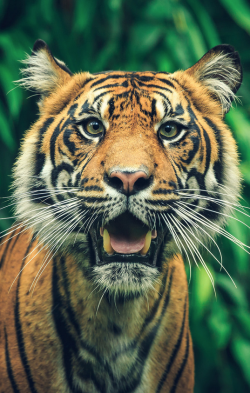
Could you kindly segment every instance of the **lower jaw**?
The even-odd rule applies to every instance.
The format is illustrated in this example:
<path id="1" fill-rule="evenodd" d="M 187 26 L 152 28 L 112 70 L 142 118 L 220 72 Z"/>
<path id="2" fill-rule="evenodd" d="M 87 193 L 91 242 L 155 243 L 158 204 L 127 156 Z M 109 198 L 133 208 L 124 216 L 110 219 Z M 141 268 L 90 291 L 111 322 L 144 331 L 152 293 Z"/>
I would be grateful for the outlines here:
<path id="1" fill-rule="evenodd" d="M 93 267 L 91 277 L 96 286 L 96 283 L 102 292 L 103 290 L 110 297 L 116 298 L 121 296 L 125 298 L 137 297 L 143 295 L 149 291 L 153 286 L 160 274 L 157 268 L 147 265 L 139 263 L 127 263 L 111 262 L 106 264 L 96 265 Z"/>

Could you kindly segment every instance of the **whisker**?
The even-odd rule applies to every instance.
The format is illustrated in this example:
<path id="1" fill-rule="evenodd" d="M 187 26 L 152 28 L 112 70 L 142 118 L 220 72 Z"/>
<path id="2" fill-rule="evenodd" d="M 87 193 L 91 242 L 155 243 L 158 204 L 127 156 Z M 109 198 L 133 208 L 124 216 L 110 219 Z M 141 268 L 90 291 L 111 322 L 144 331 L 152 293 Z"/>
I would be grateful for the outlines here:
<path id="1" fill-rule="evenodd" d="M 176 213 L 180 215 L 183 220 L 190 223 L 191 225 L 204 232 L 206 236 L 208 236 L 213 243 L 214 243 L 220 255 L 220 262 L 219 262 L 221 266 L 223 265 L 222 260 L 222 254 L 220 249 L 217 243 L 216 242 L 208 232 L 206 231 L 198 224 L 191 219 L 191 216 L 188 211 L 181 206 L 179 206 L 178 201 L 176 204 L 178 205 L 178 209 L 173 209 L 177 212 Z"/>
<path id="2" fill-rule="evenodd" d="M 183 218 L 183 219 L 187 224 L 188 226 L 188 228 L 186 228 L 179 220 L 179 224 L 190 233 L 194 237 L 196 241 L 204 247 L 215 260 L 220 264 L 221 268 L 222 269 L 223 269 L 231 280 L 235 287 L 236 287 L 236 285 L 234 281 L 229 273 L 223 265 L 221 261 L 219 261 L 216 257 L 202 241 L 195 235 L 190 227 L 190 226 L 187 222 L 186 219 Z M 218 248 L 219 249 L 217 242 L 216 244 Z M 201 226 L 200 229 L 202 229 Z M 212 237 L 211 239 L 213 240 Z M 221 256 L 221 251 L 220 254 Z"/>
<path id="3" fill-rule="evenodd" d="M 15 278 L 12 283 L 8 291 L 9 293 L 16 280 L 27 265 L 45 248 L 48 248 L 52 239 L 54 239 L 57 235 L 57 233 L 55 234 L 51 237 L 51 233 L 49 233 L 39 241 L 35 248 L 27 255 L 24 257 L 26 258 L 34 252 L 34 250 L 38 249 L 41 245 L 42 244 L 44 244 L 42 248 L 40 248 L 38 252 L 24 265 Z M 51 220 L 49 223 L 48 223 L 43 227 L 40 230 L 37 234 L 37 238 L 39 234 L 47 225 L 51 225 Z M 63 213 L 58 217 L 61 218 L 65 215 L 68 214 L 68 211 Z M 64 228 L 62 229 L 61 227 L 60 232 L 66 227 L 67 227 L 68 223 L 62 227 Z M 53 225 L 52 229 L 57 227 L 57 221 L 54 226 Z M 47 244 L 46 241 L 49 237 L 50 239 L 50 240 Z M 56 221 L 56 219 L 55 217 L 52 221 Z"/>
<path id="4" fill-rule="evenodd" d="M 96 314 L 95 315 L 97 316 L 98 311 L 102 300 L 105 294 L 108 290 L 108 288 L 106 288 L 103 293 L 101 297 L 96 310 Z"/>
<path id="5" fill-rule="evenodd" d="M 250 248 L 250 247 L 245 244 L 235 237 L 228 232 L 227 231 L 216 224 L 210 221 L 205 217 L 199 213 L 200 212 L 195 211 L 188 206 L 184 205 L 185 208 L 189 210 L 189 213 L 194 216 L 192 218 L 199 222 L 202 220 L 203 225 L 204 225 L 211 229 L 215 232 L 222 235 L 227 238 L 231 241 L 236 244 L 246 252 L 250 255 L 250 252 L 245 249 L 244 247 L 249 248 Z M 179 202 L 177 203 L 181 204 L 184 202 Z"/>
<path id="6" fill-rule="evenodd" d="M 215 286 L 214 285 L 214 281 L 213 277 L 204 260 L 198 249 L 194 243 L 192 242 L 193 247 L 196 251 L 196 255 L 198 256 L 201 263 L 206 272 L 207 273 L 213 287 L 215 295 L 216 296 Z M 176 223 L 180 229 L 179 223 L 181 223 L 175 218 L 177 217 L 172 216 L 172 217 L 176 222 Z"/>
<path id="7" fill-rule="evenodd" d="M 59 240 L 56 239 L 52 248 L 50 246 L 50 249 L 42 265 L 34 279 L 29 290 L 30 292 L 33 285 L 32 295 L 33 294 L 38 281 L 44 271 L 58 251 L 62 244 L 74 229 L 78 224 L 79 221 L 75 223 L 70 227 L 68 229 L 60 238 Z M 51 255 L 51 254 L 55 248 L 56 249 L 49 260 L 48 259 L 49 255 Z M 68 226 L 68 222 L 64 227 L 63 229 L 67 226 Z M 61 241 L 61 242 L 59 245 L 57 244 Z M 46 264 L 47 259 L 48 260 L 48 262 Z M 58 247 L 57 248 L 55 247 L 58 245 Z M 63 230 L 60 233 L 61 234 Z M 71 229 L 72 227 L 72 231 Z"/>

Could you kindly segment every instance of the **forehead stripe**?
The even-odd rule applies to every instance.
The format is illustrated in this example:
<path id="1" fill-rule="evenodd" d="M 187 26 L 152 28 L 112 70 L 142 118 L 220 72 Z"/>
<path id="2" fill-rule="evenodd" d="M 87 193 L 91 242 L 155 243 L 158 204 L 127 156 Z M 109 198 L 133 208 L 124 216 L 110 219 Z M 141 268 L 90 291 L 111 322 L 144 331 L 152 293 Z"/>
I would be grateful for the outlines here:
<path id="1" fill-rule="evenodd" d="M 170 89 L 160 86 L 152 84 L 146 84 L 138 82 L 138 85 L 143 86 L 150 88 L 153 87 L 151 88 L 156 88 L 161 90 L 168 91 L 172 93 L 172 91 Z"/>
<path id="2" fill-rule="evenodd" d="M 160 78 L 157 78 L 158 80 L 172 87 L 173 88 L 175 88 L 174 84 L 172 83 L 168 80 Z"/>
<path id="3" fill-rule="evenodd" d="M 127 84 L 124 85 L 123 83 L 121 84 L 118 83 L 114 84 L 109 84 L 99 87 L 94 90 L 94 92 L 99 90 L 101 89 L 113 87 L 127 87 L 128 85 L 129 84 L 125 85 Z"/>
<path id="4" fill-rule="evenodd" d="M 118 75 L 114 74 L 116 75 L 110 75 L 95 82 L 90 86 L 91 88 L 100 84 L 104 82 L 109 79 L 120 79 L 118 78 L 124 79 L 125 77 L 125 75 Z"/>
<path id="5" fill-rule="evenodd" d="M 109 91 L 105 91 L 101 93 L 97 96 L 95 98 L 93 102 L 93 106 L 96 102 L 97 101 L 101 98 L 101 97 L 105 95 L 113 92 L 115 90 L 107 90 Z"/>

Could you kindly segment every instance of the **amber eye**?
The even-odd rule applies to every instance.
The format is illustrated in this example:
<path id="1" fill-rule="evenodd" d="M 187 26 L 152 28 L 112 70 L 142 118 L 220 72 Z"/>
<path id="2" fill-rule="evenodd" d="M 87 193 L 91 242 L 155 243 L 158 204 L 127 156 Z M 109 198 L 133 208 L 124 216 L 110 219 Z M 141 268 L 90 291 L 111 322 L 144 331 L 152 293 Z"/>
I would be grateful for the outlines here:
<path id="1" fill-rule="evenodd" d="M 164 138 L 165 139 L 171 138 L 175 137 L 178 133 L 179 131 L 179 126 L 177 124 L 173 123 L 165 123 L 160 127 L 159 132 L 160 136 Z"/>
<path id="2" fill-rule="evenodd" d="M 104 132 L 104 127 L 101 121 L 100 121 L 96 119 L 90 119 L 85 122 L 84 126 L 87 132 L 92 135 L 95 136 Z"/>

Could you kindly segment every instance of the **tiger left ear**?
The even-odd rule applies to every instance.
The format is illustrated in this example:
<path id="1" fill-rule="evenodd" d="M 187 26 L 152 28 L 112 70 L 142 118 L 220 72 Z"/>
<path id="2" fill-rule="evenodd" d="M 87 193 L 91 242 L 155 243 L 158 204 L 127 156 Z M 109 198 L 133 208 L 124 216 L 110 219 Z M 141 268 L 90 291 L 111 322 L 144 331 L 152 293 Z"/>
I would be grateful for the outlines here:
<path id="1" fill-rule="evenodd" d="M 54 91 L 58 86 L 61 86 L 68 82 L 72 74 L 70 70 L 66 66 L 63 62 L 55 58 L 52 54 L 47 44 L 43 41 L 39 39 L 35 43 L 31 55 L 21 62 L 26 65 L 26 68 L 20 70 L 23 76 L 17 83 L 28 90 L 34 91 L 42 95 L 43 97 L 48 95 Z"/>
<path id="2" fill-rule="evenodd" d="M 235 99 L 235 95 L 241 85 L 242 79 L 242 68 L 239 55 L 231 45 L 218 45 L 209 51 L 194 65 L 185 71 L 185 73 L 190 74 L 198 80 L 209 89 L 213 96 L 220 101 L 223 113 L 226 114 L 230 109 L 232 101 Z"/>

